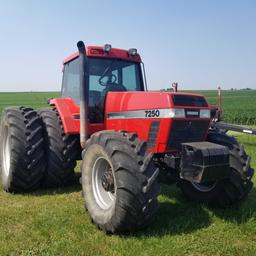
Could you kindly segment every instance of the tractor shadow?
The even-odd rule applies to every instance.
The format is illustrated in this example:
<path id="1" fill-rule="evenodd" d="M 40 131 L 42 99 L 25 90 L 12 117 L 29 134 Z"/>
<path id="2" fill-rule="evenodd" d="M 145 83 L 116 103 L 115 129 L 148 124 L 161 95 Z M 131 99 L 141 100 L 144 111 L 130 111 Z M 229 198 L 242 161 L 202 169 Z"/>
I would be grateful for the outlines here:
<path id="1" fill-rule="evenodd" d="M 159 203 L 159 209 L 156 217 L 153 223 L 147 228 L 131 235 L 135 237 L 144 236 L 148 236 L 159 237 L 167 235 L 188 234 L 207 227 L 212 223 L 207 207 L 202 205 L 189 202 L 185 199 L 180 191 L 176 186 L 172 185 L 173 186 L 162 185 L 161 193 L 158 199 Z"/>
<path id="2" fill-rule="evenodd" d="M 75 192 L 79 192 L 82 190 L 81 185 L 79 181 L 80 177 L 81 177 L 81 173 L 75 173 L 75 178 L 70 185 L 62 187 L 56 188 L 43 188 L 36 191 L 32 193 L 33 196 L 37 196 L 52 195 L 65 194 L 69 194 Z"/>
<path id="3" fill-rule="evenodd" d="M 256 195 L 256 190 L 253 186 L 253 188 L 246 199 L 243 201 L 236 204 L 230 207 L 228 207 L 221 209 L 210 209 L 213 213 L 213 214 L 219 218 L 231 223 L 240 224 L 246 223 L 251 220 L 256 218 L 256 199 L 255 201 Z"/>
<path id="4" fill-rule="evenodd" d="M 149 227 L 136 233 L 129 234 L 135 237 L 146 236 L 161 237 L 167 235 L 189 234 L 201 229 L 206 228 L 212 224 L 215 217 L 222 219 L 227 222 L 231 222 L 237 224 L 245 223 L 256 217 L 256 200 L 254 199 L 256 196 L 256 190 L 253 188 L 248 197 L 244 202 L 222 209 L 213 209 L 208 206 L 193 202 L 187 200 L 176 186 L 170 186 L 162 185 L 162 191 L 159 197 L 159 203 L 160 207 L 155 220 Z"/>
<path id="5" fill-rule="evenodd" d="M 231 207 L 227 207 L 223 209 L 217 208 L 212 208 L 208 206 L 189 201 L 185 198 L 180 190 L 174 185 L 162 185 L 161 193 L 158 198 L 159 204 L 159 209 L 155 219 L 147 228 L 137 232 L 128 233 L 121 236 L 126 237 L 143 237 L 147 236 L 152 237 L 160 237 L 170 235 L 189 234 L 201 229 L 209 227 L 213 222 L 215 217 L 222 219 L 227 222 L 238 224 L 245 223 L 256 217 L 256 190 L 254 187 L 245 201 Z M 75 181 L 71 186 L 51 189 L 44 189 L 36 191 L 32 195 L 37 196 L 65 194 L 68 194 L 81 191 L 81 186 L 79 182 L 80 173 L 78 173 Z"/>

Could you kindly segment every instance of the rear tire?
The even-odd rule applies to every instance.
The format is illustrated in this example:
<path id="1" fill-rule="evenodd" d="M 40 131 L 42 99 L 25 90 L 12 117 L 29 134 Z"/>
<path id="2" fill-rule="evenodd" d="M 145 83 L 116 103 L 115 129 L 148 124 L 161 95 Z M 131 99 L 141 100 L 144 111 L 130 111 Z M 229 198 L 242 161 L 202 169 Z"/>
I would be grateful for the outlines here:
<path id="1" fill-rule="evenodd" d="M 41 120 L 40 118 L 34 110 L 30 108 L 20 107 L 11 107 L 5 109 L 2 114 L 0 129 L 1 138 L 0 139 L 0 151 L 1 173 L 1 177 L 4 190 L 8 192 L 16 192 L 14 193 L 26 192 L 35 190 L 39 188 L 44 174 L 45 168 L 44 149 L 43 147 L 44 143 L 42 131 Z"/>
<path id="2" fill-rule="evenodd" d="M 158 207 L 157 197 L 159 192 L 159 185 L 157 182 L 158 170 L 155 166 L 152 157 L 154 156 L 146 151 L 146 143 L 138 139 L 136 134 L 129 134 L 125 132 L 119 132 L 105 131 L 93 134 L 86 144 L 85 150 L 83 151 L 82 172 L 82 184 L 86 207 L 94 223 L 101 229 L 108 233 L 118 233 L 137 230 L 146 226 L 152 221 L 157 211 Z"/>
<path id="3" fill-rule="evenodd" d="M 178 184 L 183 192 L 185 196 L 191 200 L 196 201 L 201 203 L 205 203 L 213 206 L 222 207 L 228 206 L 241 201 L 245 199 L 252 188 L 253 184 L 251 180 L 253 175 L 254 171 L 250 166 L 250 157 L 246 153 L 242 145 L 237 142 L 235 138 L 219 132 L 215 131 L 210 131 L 208 135 L 207 141 L 218 144 L 223 145 L 228 147 L 230 151 L 230 175 L 228 178 L 210 183 L 206 184 L 194 183 L 184 180 L 180 179 Z"/>
<path id="4" fill-rule="evenodd" d="M 53 109 L 46 108 L 48 109 L 41 109 L 39 112 L 43 122 L 43 128 L 45 140 L 46 141 L 45 146 L 47 167 L 46 172 L 44 179 L 43 186 L 52 188 L 53 187 L 59 187 L 66 186 L 72 184 L 75 180 L 75 176 L 74 169 L 76 165 L 76 160 L 79 159 L 81 152 L 79 141 L 79 136 L 73 135 L 65 134 L 63 128 L 61 120 L 57 112 Z"/>

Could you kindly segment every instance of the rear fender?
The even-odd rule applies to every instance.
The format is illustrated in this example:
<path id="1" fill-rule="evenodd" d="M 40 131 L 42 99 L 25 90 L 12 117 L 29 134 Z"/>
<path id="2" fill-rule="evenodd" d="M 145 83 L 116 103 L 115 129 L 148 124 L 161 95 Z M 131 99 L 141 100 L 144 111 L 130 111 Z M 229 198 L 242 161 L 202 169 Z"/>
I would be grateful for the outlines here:
<path id="1" fill-rule="evenodd" d="M 65 134 L 80 134 L 80 106 L 75 103 L 72 98 L 68 97 L 66 98 L 55 98 L 48 101 L 50 105 L 55 107 L 61 119 Z M 99 131 L 105 130 L 105 124 L 103 123 L 89 123 L 88 126 L 88 131 L 89 135 Z"/>
<path id="2" fill-rule="evenodd" d="M 80 118 L 79 120 L 80 109 L 78 105 L 76 105 L 72 98 L 68 97 L 66 98 L 59 98 L 51 99 L 49 102 L 50 105 L 55 107 L 61 119 L 63 127 L 64 127 L 64 132 L 67 134 L 79 134 L 80 128 Z"/>

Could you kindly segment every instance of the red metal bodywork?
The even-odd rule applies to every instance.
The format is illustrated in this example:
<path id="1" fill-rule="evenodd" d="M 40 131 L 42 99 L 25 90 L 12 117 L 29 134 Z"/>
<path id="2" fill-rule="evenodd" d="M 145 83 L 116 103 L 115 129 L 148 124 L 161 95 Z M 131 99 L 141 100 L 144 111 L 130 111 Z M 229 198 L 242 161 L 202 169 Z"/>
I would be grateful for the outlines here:
<path id="1" fill-rule="evenodd" d="M 208 107 L 174 106 L 172 98 L 174 93 L 160 92 L 108 92 L 105 99 L 104 116 L 103 123 L 88 123 L 88 129 L 89 135 L 102 130 L 116 130 L 114 131 L 124 130 L 137 133 L 139 138 L 145 141 L 149 140 L 150 129 L 152 122 L 156 121 L 159 122 L 159 128 L 154 146 L 150 151 L 156 153 L 168 152 L 167 145 L 170 134 L 170 132 L 174 118 L 159 117 L 155 118 L 148 117 L 143 115 L 145 111 L 152 110 L 159 110 L 175 108 L 202 109 L 211 109 Z M 60 98 L 50 100 L 50 105 L 54 105 L 60 115 L 63 125 L 65 134 L 80 134 L 80 107 L 74 102 L 72 98 Z M 94 46 L 86 46 L 86 57 L 115 59 L 119 59 L 132 62 L 141 63 L 141 59 L 139 55 L 130 55 L 127 50 L 112 48 L 109 53 L 104 52 L 104 47 Z M 142 116 L 120 118 L 109 118 L 108 113 L 114 113 L 134 111 L 138 111 L 142 112 Z M 79 56 L 78 51 L 64 60 L 64 64 L 68 63 Z M 179 118 L 179 120 L 195 120 L 200 118 Z M 175 95 L 189 95 L 186 93 L 175 93 Z M 197 96 L 196 94 L 189 94 Z M 210 119 L 207 119 L 210 123 Z M 207 132 L 205 131 L 205 137 Z"/>
<path id="2" fill-rule="evenodd" d="M 105 106 L 104 123 L 100 124 L 89 124 L 88 130 L 90 134 L 103 130 L 125 130 L 129 132 L 136 132 L 139 138 L 143 140 L 148 141 L 149 132 L 152 121 L 160 121 L 160 126 L 154 149 L 149 151 L 156 153 L 160 153 L 167 152 L 167 143 L 169 136 L 171 126 L 174 119 L 172 118 L 132 118 L 108 119 L 107 113 L 130 111 L 141 110 L 179 108 L 198 109 L 211 109 L 208 107 L 174 106 L 172 98 L 173 93 L 161 92 L 109 92 L 106 97 Z M 70 134 L 79 134 L 80 127 L 79 112 L 79 106 L 75 104 L 71 98 L 61 98 L 59 99 L 52 99 L 50 102 L 51 105 L 55 105 L 60 115 L 64 128 L 64 132 Z M 200 118 L 179 118 L 179 120 L 196 120 Z M 175 93 L 176 96 L 178 94 L 183 95 L 189 95 L 182 93 Z M 210 118 L 205 120 L 209 120 L 210 125 Z M 204 120 L 201 117 L 200 120 Z"/>
<path id="3" fill-rule="evenodd" d="M 95 46 L 87 46 L 86 49 L 86 56 L 89 57 L 103 58 L 118 59 L 140 63 L 141 61 L 140 55 L 138 54 L 134 56 L 128 54 L 128 51 L 126 50 L 116 48 L 112 48 L 110 52 L 109 53 L 105 53 L 103 49 L 103 47 Z M 63 64 L 65 64 L 71 61 L 79 56 L 79 54 L 80 53 L 76 52 L 64 60 Z"/>

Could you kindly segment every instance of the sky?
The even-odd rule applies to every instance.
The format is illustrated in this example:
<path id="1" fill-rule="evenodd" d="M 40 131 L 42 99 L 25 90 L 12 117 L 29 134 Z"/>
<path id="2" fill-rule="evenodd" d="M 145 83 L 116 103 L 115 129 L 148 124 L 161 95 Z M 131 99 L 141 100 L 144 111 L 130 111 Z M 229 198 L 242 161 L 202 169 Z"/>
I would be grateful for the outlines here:
<path id="1" fill-rule="evenodd" d="M 102 45 L 109 43 L 114 47 L 127 49 L 136 47 L 145 64 L 148 88 L 154 90 L 171 87 L 172 82 L 178 82 L 180 89 L 188 90 L 207 89 L 216 89 L 219 85 L 224 89 L 249 87 L 256 89 L 256 0 L 160 0 L 156 1 L 150 0 L 100 0 L 71 0 L 50 0 L 39 1 L 17 0 L 0 0 L 0 91 L 57 91 L 61 89 L 62 73 L 62 61 L 76 50 L 76 41 L 83 40 L 88 45 Z"/>

